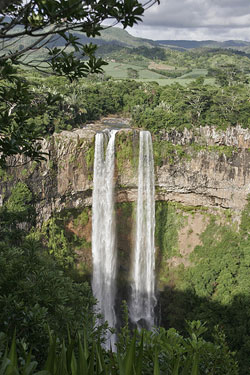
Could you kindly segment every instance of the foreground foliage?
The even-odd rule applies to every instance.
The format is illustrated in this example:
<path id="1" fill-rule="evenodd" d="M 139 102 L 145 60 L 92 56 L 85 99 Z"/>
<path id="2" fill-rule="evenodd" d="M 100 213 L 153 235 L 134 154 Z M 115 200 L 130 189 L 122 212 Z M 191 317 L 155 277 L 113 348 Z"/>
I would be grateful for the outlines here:
<path id="1" fill-rule="evenodd" d="M 25 345 L 30 345 L 39 361 L 41 355 L 45 355 L 47 340 L 48 325 L 60 337 L 64 337 L 67 332 L 67 325 L 71 327 L 73 333 L 80 329 L 83 320 L 90 336 L 96 334 L 95 323 L 93 312 L 93 307 L 95 303 L 89 284 L 74 280 L 66 275 L 62 268 L 48 253 L 43 245 L 31 228 L 32 220 L 34 221 L 34 211 L 32 207 L 32 194 L 24 183 L 18 183 L 12 191 L 11 195 L 5 204 L 0 209 L 0 289 L 0 331 L 4 332 L 9 338 L 17 328 L 16 338 Z"/>
<path id="2" fill-rule="evenodd" d="M 90 340 L 85 331 L 82 335 L 78 333 L 73 339 L 69 334 L 66 340 L 60 341 L 56 335 L 49 333 L 49 345 L 47 358 L 44 364 L 38 363 L 32 355 L 31 351 L 25 353 L 23 357 L 18 357 L 18 353 L 15 336 L 14 335 L 10 349 L 1 354 L 0 369 L 2 375 L 18 374 L 27 375 L 78 375 L 82 374 L 91 375 L 152 375 L 158 375 L 163 374 L 168 375 L 197 375 L 201 374 L 222 375 L 238 375 L 238 367 L 233 354 L 228 349 L 223 335 L 216 334 L 213 343 L 207 341 L 202 337 L 206 329 L 198 320 L 188 324 L 187 328 L 189 335 L 186 339 L 173 329 L 167 331 L 162 328 L 150 332 L 142 330 L 139 334 L 136 330 L 131 336 L 125 326 L 122 330 L 117 345 L 117 352 L 103 349 L 100 342 L 100 336 L 96 341 Z M 37 372 L 36 368 L 42 368 L 42 371 Z"/>

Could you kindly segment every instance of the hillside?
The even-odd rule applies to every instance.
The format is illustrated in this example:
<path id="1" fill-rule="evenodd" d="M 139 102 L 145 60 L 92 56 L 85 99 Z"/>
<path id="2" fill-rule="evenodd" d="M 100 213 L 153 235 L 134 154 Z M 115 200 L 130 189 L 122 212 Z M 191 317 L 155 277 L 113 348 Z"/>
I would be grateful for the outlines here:
<path id="1" fill-rule="evenodd" d="M 191 40 L 158 40 L 154 42 L 158 44 L 158 45 L 165 46 L 172 48 L 174 47 L 179 48 L 185 49 L 204 48 L 232 48 L 241 50 L 244 47 L 250 47 L 250 42 L 248 42 L 240 40 L 229 40 L 221 42 L 210 40 L 201 41 Z"/>
<path id="2" fill-rule="evenodd" d="M 186 85 L 196 78 L 205 77 L 205 83 L 214 84 L 218 69 L 223 71 L 226 66 L 231 70 L 233 66 L 242 74 L 249 75 L 250 42 L 230 40 L 232 41 L 219 42 L 213 41 L 165 40 L 155 41 L 148 39 L 138 38 L 131 35 L 125 30 L 116 27 L 104 30 L 100 36 L 96 38 L 88 38 L 81 32 L 73 34 L 79 38 L 79 42 L 85 44 L 91 42 L 98 45 L 96 56 L 101 57 L 109 63 L 104 69 L 106 75 L 115 79 L 136 79 L 142 81 L 155 81 L 162 85 L 170 84 L 178 82 L 182 85 Z M 48 53 L 47 47 L 51 48 L 55 46 L 59 48 L 64 45 L 64 39 L 60 37 L 31 54 L 25 61 L 32 60 L 44 60 Z M 12 51 L 25 49 L 32 42 L 31 38 L 27 36 L 11 47 Z M 6 52 L 3 48 L 1 53 Z"/>
<path id="3" fill-rule="evenodd" d="M 102 40 L 106 42 L 106 43 L 110 43 L 115 41 L 116 44 L 121 45 L 128 47 L 135 47 L 144 46 L 151 47 L 156 46 L 156 44 L 153 40 L 142 38 L 135 37 L 131 35 L 125 30 L 118 28 L 109 28 L 111 29 L 107 29 L 101 33 L 101 37 L 100 40 Z"/>
<path id="4" fill-rule="evenodd" d="M 211 40 L 202 41 L 190 40 L 156 40 L 156 41 L 149 39 L 136 37 L 131 35 L 127 31 L 117 27 L 113 27 L 102 31 L 101 36 L 94 38 L 88 38 L 85 34 L 78 32 L 73 34 L 78 37 L 80 42 L 84 43 L 88 43 L 92 42 L 100 46 L 104 44 L 130 48 L 146 47 L 150 48 L 160 46 L 160 47 L 183 50 L 206 48 L 234 49 L 236 50 L 243 51 L 250 48 L 250 42 L 239 40 L 229 40 L 222 42 L 215 41 Z M 18 45 L 23 44 L 24 46 L 29 44 L 31 37 L 27 36 L 20 41 L 20 39 L 12 48 L 14 49 L 18 47 Z M 48 46 L 60 46 L 64 45 L 64 40 L 61 36 L 54 41 L 49 43 L 48 42 Z"/>
<path id="5" fill-rule="evenodd" d="M 79 42 L 84 43 L 89 43 L 91 42 L 100 45 L 107 44 L 119 46 L 131 48 L 136 47 L 143 46 L 152 47 L 158 45 L 153 40 L 140 38 L 132 36 L 125 30 L 121 29 L 117 27 L 112 27 L 102 31 L 101 35 L 95 38 L 91 38 L 87 37 L 84 33 L 78 32 L 72 33 L 79 38 Z M 29 36 L 26 36 L 21 39 L 16 40 L 18 41 L 10 48 L 14 50 L 21 45 L 25 46 L 30 44 L 33 38 Z M 62 37 L 58 37 L 48 42 L 46 46 L 53 47 L 58 46 L 56 47 L 64 46 L 66 40 Z M 16 27 L 16 31 L 20 30 L 20 27 Z M 4 51 L 4 47 L 1 47 L 1 50 Z"/>

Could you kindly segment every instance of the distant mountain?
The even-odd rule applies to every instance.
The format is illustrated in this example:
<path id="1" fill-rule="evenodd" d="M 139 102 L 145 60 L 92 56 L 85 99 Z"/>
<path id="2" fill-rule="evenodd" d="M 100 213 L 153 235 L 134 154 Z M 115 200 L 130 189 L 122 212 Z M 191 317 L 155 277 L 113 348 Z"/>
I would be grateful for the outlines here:
<path id="1" fill-rule="evenodd" d="M 124 48 L 129 52 L 153 59 L 164 59 L 164 49 L 168 48 L 176 50 L 180 52 L 185 52 L 191 49 L 195 50 L 199 53 L 198 49 L 208 48 L 210 52 L 219 53 L 221 49 L 226 49 L 232 51 L 230 53 L 242 55 L 250 58 L 250 42 L 247 42 L 239 40 L 230 40 L 222 42 L 219 42 L 211 40 L 202 41 L 184 40 L 160 40 L 154 41 L 150 39 L 141 38 L 130 35 L 127 31 L 117 27 L 111 27 L 101 32 L 101 35 L 94 38 L 90 38 L 86 37 L 86 34 L 79 32 L 74 32 L 74 35 L 78 37 L 81 44 L 92 43 L 98 45 L 97 56 L 105 56 L 117 55 L 120 53 L 125 55 Z M 15 44 L 10 47 L 11 51 L 21 50 L 32 44 L 34 39 L 32 37 L 26 36 L 25 38 L 17 39 Z M 46 47 L 50 48 L 55 47 L 59 48 L 65 45 L 65 38 L 56 36 L 53 40 L 48 41 Z M 48 52 L 44 45 L 43 47 L 31 56 L 42 59 Z M 0 53 L 5 51 L 4 48 L 0 49 Z M 163 54 L 163 58 L 160 55 L 161 51 Z"/>
<path id="2" fill-rule="evenodd" d="M 142 38 L 135 37 L 131 35 L 125 30 L 115 27 L 112 28 L 104 30 L 101 34 L 101 38 L 102 40 L 110 43 L 115 41 L 117 44 L 122 45 L 128 47 L 140 47 L 138 46 L 154 47 L 157 45 L 156 44 L 153 40 Z"/>
<path id="3" fill-rule="evenodd" d="M 215 41 L 211 40 L 200 41 L 188 40 L 156 40 L 158 41 L 155 41 L 159 46 L 163 46 L 172 48 L 181 49 L 185 49 L 206 48 L 235 48 L 250 47 L 250 42 L 243 41 L 239 40 L 230 40 L 222 42 Z"/>
<path id="4" fill-rule="evenodd" d="M 73 32 L 74 35 L 78 37 L 80 42 L 84 44 L 91 42 L 100 46 L 108 45 L 118 49 L 123 47 L 130 48 L 146 47 L 150 48 L 155 47 L 168 47 L 172 49 L 176 49 L 180 51 L 184 51 L 189 49 L 206 48 L 230 48 L 238 50 L 250 49 L 250 42 L 239 40 L 230 40 L 221 42 L 210 40 L 201 41 L 191 40 L 156 40 L 156 41 L 149 39 L 136 37 L 129 34 L 126 30 L 116 27 L 111 27 L 101 32 L 101 35 L 94 38 L 89 38 L 84 34 L 80 32 Z M 57 37 L 54 41 L 48 42 L 47 47 L 59 47 L 65 45 L 65 39 L 61 37 Z M 32 37 L 25 36 L 27 37 L 20 42 L 25 46 L 30 44 Z M 17 26 L 18 29 L 23 27 Z M 16 45 L 12 47 L 15 49 Z"/>
<path id="5" fill-rule="evenodd" d="M 135 37 L 129 34 L 126 30 L 116 27 L 112 27 L 106 29 L 101 32 L 101 36 L 94 38 L 89 38 L 84 34 L 80 32 L 72 32 L 79 38 L 82 43 L 87 43 L 92 42 L 98 45 L 102 45 L 106 43 L 113 43 L 120 46 L 127 47 L 132 47 L 134 48 L 142 46 L 150 47 L 151 46 L 158 46 L 153 40 L 142 38 Z M 60 46 L 65 44 L 65 39 L 61 37 L 57 37 L 56 42 L 48 43 L 48 46 Z M 11 17 L 5 17 L 4 22 L 11 22 Z M 22 30 L 24 26 L 16 26 L 16 30 Z M 29 37 L 25 37 L 29 40 Z"/>
<path id="6" fill-rule="evenodd" d="M 88 38 L 85 33 L 77 32 L 73 32 L 74 35 L 79 38 L 79 43 L 86 44 L 91 42 L 99 46 L 106 47 L 107 51 L 109 49 L 118 50 L 122 48 L 131 48 L 146 47 L 150 48 L 159 46 L 152 40 L 135 37 L 131 35 L 125 30 L 121 29 L 117 27 L 111 27 L 101 32 L 101 35 L 94 38 Z M 33 43 L 34 38 L 27 36 L 20 41 L 18 38 L 16 43 L 12 45 L 11 49 L 14 50 L 21 48 L 24 48 Z M 65 39 L 60 36 L 56 36 L 55 38 L 49 41 L 45 46 L 51 48 L 54 47 L 61 47 L 65 45 Z M 16 28 L 17 32 L 22 30 L 22 26 L 17 26 Z M 4 45 L 1 49 L 4 51 Z"/>
<path id="7" fill-rule="evenodd" d="M 143 46 L 146 47 L 155 47 L 158 45 L 153 40 L 140 38 L 132 36 L 125 30 L 116 27 L 112 27 L 101 32 L 101 36 L 97 36 L 96 38 L 88 38 L 85 34 L 78 32 L 74 32 L 74 35 L 78 37 L 81 43 L 89 43 L 91 42 L 100 46 L 108 44 L 109 45 L 113 45 L 123 47 L 134 48 Z M 56 42 L 48 43 L 49 48 L 53 45 L 58 47 L 64 45 L 65 41 L 63 37 L 58 37 Z"/>

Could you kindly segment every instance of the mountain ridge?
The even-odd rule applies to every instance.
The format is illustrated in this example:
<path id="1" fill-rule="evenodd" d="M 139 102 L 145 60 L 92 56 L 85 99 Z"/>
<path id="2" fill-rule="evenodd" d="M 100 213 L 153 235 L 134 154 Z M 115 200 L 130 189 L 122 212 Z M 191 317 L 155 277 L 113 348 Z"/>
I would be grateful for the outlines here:
<path id="1" fill-rule="evenodd" d="M 196 40 L 188 40 L 182 39 L 184 40 L 157 40 L 155 41 L 158 46 L 171 47 L 169 48 L 176 47 L 182 48 L 186 49 L 201 48 L 207 47 L 205 48 L 225 48 L 250 47 L 250 42 L 245 41 L 241 40 L 229 40 L 221 41 L 207 40 L 202 41 Z"/>

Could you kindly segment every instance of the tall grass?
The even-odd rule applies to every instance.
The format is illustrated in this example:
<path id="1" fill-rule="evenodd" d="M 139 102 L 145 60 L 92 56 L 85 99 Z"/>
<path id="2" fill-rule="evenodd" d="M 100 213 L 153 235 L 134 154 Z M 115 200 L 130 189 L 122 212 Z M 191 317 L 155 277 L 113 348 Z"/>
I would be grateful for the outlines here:
<path id="1" fill-rule="evenodd" d="M 127 326 L 121 331 L 117 345 L 117 351 L 105 350 L 102 346 L 100 340 L 90 342 L 85 331 L 72 338 L 69 332 L 67 338 L 60 342 L 57 336 L 49 331 L 49 343 L 47 359 L 44 364 L 37 364 L 30 350 L 22 360 L 18 357 L 18 349 L 14 333 L 10 349 L 6 348 L 0 360 L 0 375 L 161 375 L 201 375 L 205 374 L 216 375 L 238 375 L 238 366 L 234 359 L 234 354 L 230 353 L 225 342 L 223 335 L 217 335 L 216 344 L 204 340 L 203 336 L 206 331 L 205 325 L 197 321 L 188 324 L 187 330 L 189 335 L 186 339 L 173 329 L 167 331 L 162 328 L 156 329 L 151 332 L 143 330 L 130 332 Z"/>

